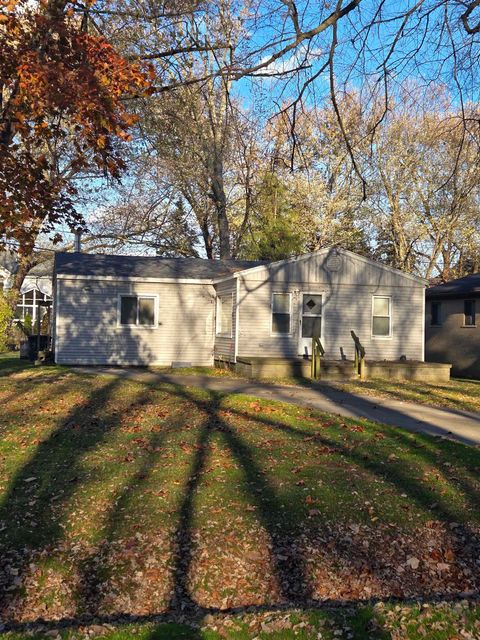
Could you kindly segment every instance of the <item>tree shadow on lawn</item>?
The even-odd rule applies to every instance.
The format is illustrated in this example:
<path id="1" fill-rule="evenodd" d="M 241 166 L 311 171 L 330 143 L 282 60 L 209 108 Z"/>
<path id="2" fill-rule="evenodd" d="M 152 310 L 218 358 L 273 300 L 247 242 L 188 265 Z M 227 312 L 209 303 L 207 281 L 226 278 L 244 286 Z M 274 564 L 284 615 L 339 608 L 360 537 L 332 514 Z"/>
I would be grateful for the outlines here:
<path id="1" fill-rule="evenodd" d="M 437 383 L 393 382 L 390 384 L 377 386 L 374 379 L 371 384 L 367 381 L 358 383 L 358 389 L 361 393 L 363 388 L 392 399 L 408 402 L 421 402 L 426 405 L 457 412 L 461 415 L 469 414 L 473 413 L 476 414 L 480 413 L 479 405 L 480 401 L 480 387 L 475 390 L 479 395 L 476 399 L 476 403 L 469 402 L 468 395 L 468 390 L 463 390 L 453 386 L 448 386 Z M 462 399 L 454 396 L 460 392 L 466 396 Z"/>
<path id="2" fill-rule="evenodd" d="M 64 520 L 70 499 L 85 478 L 85 470 L 81 460 L 88 452 L 96 449 L 118 425 L 119 418 L 114 407 L 107 411 L 107 406 L 121 381 L 112 379 L 93 391 L 86 401 L 75 407 L 45 439 L 39 443 L 31 458 L 13 477 L 0 507 L 0 522 L 4 522 L 0 537 L 1 565 L 0 584 L 0 618 L 4 617 L 21 584 L 24 575 L 34 554 L 44 550 L 51 550 L 64 539 Z M 135 398 L 132 406 L 146 402 L 148 393 L 144 391 Z M 60 387 L 57 394 L 61 395 Z"/>
<path id="3" fill-rule="evenodd" d="M 215 613 L 221 610 L 215 607 L 200 607 L 190 593 L 189 576 L 194 554 L 193 536 L 194 500 L 204 474 L 209 452 L 209 443 L 214 435 L 220 435 L 242 470 L 244 477 L 243 485 L 246 496 L 256 506 L 259 520 L 268 533 L 272 548 L 271 560 L 280 591 L 281 602 L 257 606 L 248 605 L 223 609 L 223 613 L 237 614 L 255 611 L 259 612 L 292 607 L 309 608 L 326 604 L 313 598 L 309 575 L 306 569 L 308 564 L 297 537 L 297 528 L 289 516 L 289 509 L 283 510 L 281 502 L 267 476 L 257 461 L 251 449 L 221 415 L 222 396 L 212 392 L 206 401 L 194 399 L 205 415 L 205 422 L 201 425 L 189 476 L 184 489 L 184 497 L 179 508 L 178 528 L 175 535 L 176 561 L 173 571 L 173 592 L 166 616 L 182 615 L 195 622 L 200 620 L 206 613 Z M 381 476 L 393 487 L 404 492 L 422 509 L 430 509 L 438 494 L 418 485 L 414 478 L 398 465 L 384 466 L 383 461 L 366 457 L 362 452 L 345 446 L 341 447 L 335 442 L 336 449 L 351 462 L 360 466 L 373 475 Z M 312 431 L 295 428 L 255 414 L 254 420 L 299 439 L 311 438 Z M 427 592 L 416 594 L 431 600 L 465 598 L 465 594 Z M 450 521 L 456 516 L 446 500 L 440 504 L 436 512 L 443 520 Z M 426 463 L 434 465 L 438 463 L 434 452 L 424 447 L 421 452 L 421 457 Z M 412 437 L 398 432 L 398 443 L 412 447 Z M 315 445 L 330 447 L 334 444 L 330 438 L 317 436 Z M 346 549 L 341 544 L 336 551 L 340 553 L 364 555 L 361 550 Z M 380 566 L 372 565 L 368 568 L 382 580 L 386 578 Z M 195 397 L 179 387 L 175 393 L 190 401 Z M 476 497 L 469 495 L 471 487 L 464 483 L 463 489 L 473 505 Z M 365 600 L 349 604 L 360 611 L 365 605 Z M 230 413 L 246 418 L 245 412 L 229 408 Z M 472 538 L 477 535 L 465 528 L 461 533 Z M 459 447 L 455 444 L 444 443 L 448 446 Z M 372 631 L 369 637 L 376 637 Z"/>
<path id="4" fill-rule="evenodd" d="M 293 604 L 312 601 L 312 588 L 305 568 L 307 564 L 297 540 L 297 528 L 289 515 L 296 512 L 295 495 L 287 496 L 286 510 L 282 508 L 285 502 L 285 496 L 280 500 L 268 479 L 267 475 L 257 462 L 251 449 L 219 414 L 222 399 L 216 394 L 211 394 L 209 401 L 202 404 L 210 425 L 208 430 L 220 432 L 233 456 L 241 467 L 244 477 L 243 487 L 246 495 L 257 508 L 260 521 L 268 533 L 272 545 L 274 569 L 279 584 L 282 599 Z M 364 448 L 344 445 L 316 433 L 314 446 L 332 448 L 349 462 L 363 469 L 374 477 L 382 478 L 396 491 L 404 494 L 423 511 L 432 512 L 432 505 L 437 504 L 434 508 L 435 517 L 449 523 L 458 519 L 458 513 L 452 508 L 448 496 L 444 501 L 434 489 L 420 485 L 406 467 L 399 462 L 388 462 L 365 452 Z M 186 487 L 184 504 L 189 508 L 182 509 L 179 530 L 180 536 L 186 547 L 191 536 L 191 494 L 199 484 L 199 471 L 194 464 L 195 483 Z M 307 429 L 294 428 L 282 422 L 255 415 L 255 421 L 299 439 L 311 439 L 313 433 Z M 479 510 L 478 494 L 467 481 L 456 478 L 469 508 Z M 439 464 L 435 449 L 429 449 L 426 445 L 415 451 L 425 463 L 434 467 Z M 476 532 L 468 530 L 468 523 L 463 523 L 463 534 L 469 538 L 474 549 L 480 552 L 480 546 Z M 413 437 L 398 431 L 396 435 L 399 445 L 412 446 Z M 184 565 L 178 570 L 179 582 L 183 584 L 188 573 L 188 567 Z M 467 450 L 453 442 L 441 444 L 450 448 Z M 469 453 L 480 461 L 480 453 L 470 448 Z M 228 408 L 234 414 L 244 418 L 243 412 Z M 429 440 L 421 436 L 416 439 L 429 444 Z M 371 565 L 370 569 L 374 574 L 379 568 Z M 180 389 L 176 393 L 185 394 Z"/>
<path id="5" fill-rule="evenodd" d="M 68 392 L 71 387 L 71 381 L 65 371 L 52 370 L 48 372 L 48 378 L 40 376 L 39 377 L 15 378 L 15 383 L 12 391 L 5 393 L 1 393 L 1 384 L 17 372 L 12 372 L 0 377 L 0 401 L 2 408 L 1 418 L 3 423 L 7 423 L 7 414 L 4 408 L 13 403 L 20 406 L 24 400 L 24 411 L 30 421 L 32 419 L 31 402 L 31 396 L 37 385 L 45 385 L 47 379 L 49 385 L 48 392 L 43 394 L 43 401 L 47 404 L 53 400 L 61 398 Z M 37 368 L 34 373 L 39 373 Z"/>
<path id="6" fill-rule="evenodd" d="M 101 613 L 100 568 L 87 559 L 80 569 L 83 576 L 77 596 L 79 616 L 86 614 L 88 619 L 122 625 L 131 621 L 139 622 L 175 620 L 179 617 L 199 623 L 207 613 L 236 614 L 292 609 L 303 609 L 348 604 L 355 611 L 360 611 L 371 599 L 335 602 L 315 599 L 304 543 L 299 538 L 299 526 L 292 514 L 297 513 L 297 494 L 292 490 L 281 498 L 258 459 L 258 453 L 250 447 L 224 416 L 222 393 L 210 392 L 206 400 L 178 385 L 172 391 L 181 400 L 193 403 L 202 415 L 189 472 L 177 512 L 177 526 L 174 536 L 171 598 L 166 610 L 158 614 L 131 617 L 128 612 L 106 615 Z M 270 559 L 281 599 L 269 603 L 226 607 L 207 607 L 199 605 L 192 594 L 189 580 L 195 551 L 194 538 L 195 497 L 203 480 L 213 437 L 223 440 L 243 475 L 242 492 L 255 508 L 258 520 L 267 533 L 271 548 Z M 14 478 L 0 511 L 0 518 L 7 522 L 7 558 L 13 557 L 21 575 L 27 566 L 32 552 L 47 548 L 63 538 L 62 515 L 82 474 L 81 457 L 102 443 L 106 435 L 117 427 L 119 417 L 112 412 L 103 417 L 101 423 L 87 428 L 80 439 L 70 426 L 100 411 L 107 403 L 120 381 L 115 379 L 93 393 L 88 402 L 75 410 L 45 442 L 40 444 L 34 456 Z M 388 464 L 355 446 L 348 446 L 312 430 L 290 426 L 284 422 L 229 407 L 229 412 L 236 417 L 254 420 L 259 424 L 302 441 L 315 435 L 312 446 L 333 447 L 347 460 L 374 476 L 381 477 L 398 492 L 403 492 L 422 509 L 431 510 L 432 502 L 437 501 L 436 517 L 450 523 L 456 517 L 447 500 L 439 500 L 438 493 L 423 486 L 398 463 Z M 122 520 L 121 511 L 146 479 L 157 462 L 158 450 L 162 445 L 162 434 L 152 437 L 152 450 L 111 507 L 105 532 L 106 539 L 114 538 Z M 369 570 L 381 582 L 387 579 L 383 569 L 349 542 L 337 544 L 336 553 L 346 558 L 361 554 Z M 442 445 L 461 449 L 461 445 L 446 443 L 435 446 L 427 439 L 418 437 L 425 445 L 418 453 L 427 465 L 438 465 L 437 450 Z M 7 611 L 11 593 L 16 585 L 14 576 L 5 575 L 3 579 L 0 613 Z M 433 601 L 437 599 L 460 600 L 465 598 L 465 593 L 424 591 L 414 595 Z M 472 507 L 478 507 L 478 498 L 467 481 L 458 480 L 467 501 Z M 464 523 L 463 535 L 470 540 L 473 548 L 480 549 L 476 534 Z M 52 627 L 77 626 L 80 622 L 76 618 L 48 623 Z M 398 443 L 411 448 L 411 436 L 398 432 Z M 40 486 L 33 509 L 29 504 L 32 495 L 31 486 Z M 63 493 L 57 494 L 57 482 L 60 473 L 64 474 Z M 7 625 L 13 629 L 29 628 L 28 624 L 14 624 Z M 28 522 L 22 518 L 29 509 L 32 515 Z M 136 403 L 145 401 L 145 394 L 139 394 Z M 369 638 L 384 637 L 372 631 Z M 161 632 L 160 628 L 152 633 L 152 640 Z M 35 485 L 27 480 L 36 478 Z M 409 600 L 399 596 L 399 602 Z"/>

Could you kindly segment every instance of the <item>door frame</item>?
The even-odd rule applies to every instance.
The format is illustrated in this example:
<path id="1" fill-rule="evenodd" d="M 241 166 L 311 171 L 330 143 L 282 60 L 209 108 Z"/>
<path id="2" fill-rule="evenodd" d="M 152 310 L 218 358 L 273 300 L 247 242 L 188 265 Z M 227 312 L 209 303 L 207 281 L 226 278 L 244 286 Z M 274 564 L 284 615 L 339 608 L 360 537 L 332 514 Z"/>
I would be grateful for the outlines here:
<path id="1" fill-rule="evenodd" d="M 322 297 L 321 314 L 320 316 L 321 320 L 321 332 L 320 339 L 323 346 L 324 338 L 324 299 L 325 291 L 317 291 L 308 289 L 310 290 L 303 290 L 299 291 L 299 303 L 298 326 L 297 351 L 298 355 L 305 356 L 303 340 L 307 340 L 307 338 L 302 338 L 303 310 L 303 295 L 318 295 Z M 312 315 L 308 317 L 318 317 L 318 314 Z M 311 345 L 309 351 L 311 350 Z"/>

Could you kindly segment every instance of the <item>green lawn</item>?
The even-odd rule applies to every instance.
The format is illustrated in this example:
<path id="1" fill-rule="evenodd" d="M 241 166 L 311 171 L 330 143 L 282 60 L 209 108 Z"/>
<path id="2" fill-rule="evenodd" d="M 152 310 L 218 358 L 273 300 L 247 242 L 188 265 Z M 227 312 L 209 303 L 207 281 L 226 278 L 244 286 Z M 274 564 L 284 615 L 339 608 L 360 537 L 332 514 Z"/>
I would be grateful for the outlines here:
<path id="1" fill-rule="evenodd" d="M 343 420 L 298 407 L 240 396 L 225 396 L 173 385 L 150 385 L 104 376 L 83 376 L 60 367 L 27 367 L 5 357 L 0 362 L 0 619 L 8 638 L 40 637 L 85 638 L 88 631 L 110 638 L 355 638 L 454 638 L 460 629 L 474 637 L 480 636 L 480 609 L 471 601 L 480 584 L 480 500 L 480 450 L 452 442 L 427 438 L 360 420 Z M 429 605 L 419 609 L 409 601 L 422 598 Z M 57 620 L 72 621 L 66 629 Z M 15 622 L 17 631 L 7 632 Z"/>
<path id="2" fill-rule="evenodd" d="M 455 379 L 442 383 L 434 383 L 403 381 L 397 381 L 377 379 L 363 381 L 355 380 L 344 382 L 337 382 L 313 383 L 321 386 L 327 385 L 351 393 L 390 398 L 430 405 L 480 413 L 480 381 L 473 380 Z M 196 375 L 206 375 L 218 377 L 242 377 L 227 370 L 205 367 L 195 367 L 182 369 L 161 369 L 166 372 Z M 266 380 L 267 383 L 272 383 L 288 385 L 312 386 L 310 379 L 282 378 Z"/>
<path id="3" fill-rule="evenodd" d="M 424 404 L 474 412 L 480 412 L 480 381 L 473 380 L 453 379 L 445 383 L 424 383 L 407 381 L 403 382 L 384 380 L 354 381 L 335 385 L 348 392 L 386 397 Z"/>

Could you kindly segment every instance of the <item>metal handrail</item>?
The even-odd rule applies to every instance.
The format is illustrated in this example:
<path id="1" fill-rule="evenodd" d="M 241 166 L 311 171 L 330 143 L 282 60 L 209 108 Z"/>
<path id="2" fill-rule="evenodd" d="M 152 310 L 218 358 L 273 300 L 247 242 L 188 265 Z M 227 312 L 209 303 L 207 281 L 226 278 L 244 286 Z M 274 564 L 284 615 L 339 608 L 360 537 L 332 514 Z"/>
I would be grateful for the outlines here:
<path id="1" fill-rule="evenodd" d="M 352 329 L 351 331 L 351 336 L 354 342 L 355 347 L 355 351 L 354 368 L 355 372 L 360 375 L 360 379 L 365 379 L 365 358 L 366 352 L 358 337 Z"/>
<path id="2" fill-rule="evenodd" d="M 324 349 L 319 336 L 312 336 L 312 347 L 311 370 L 311 375 L 312 379 L 320 379 L 321 363 L 321 358 L 325 353 Z"/>

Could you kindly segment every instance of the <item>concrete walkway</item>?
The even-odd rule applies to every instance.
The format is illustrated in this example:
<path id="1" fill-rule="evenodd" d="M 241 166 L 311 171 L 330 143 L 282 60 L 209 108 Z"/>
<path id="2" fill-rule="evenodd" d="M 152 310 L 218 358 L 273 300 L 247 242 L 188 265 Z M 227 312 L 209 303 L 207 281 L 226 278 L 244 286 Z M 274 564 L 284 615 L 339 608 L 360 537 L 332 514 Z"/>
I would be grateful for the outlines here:
<path id="1" fill-rule="evenodd" d="M 165 374 L 134 368 L 96 367 L 77 367 L 73 370 L 90 374 L 106 374 L 148 383 L 165 383 L 200 388 L 204 390 L 224 393 L 249 395 L 264 399 L 287 402 L 350 418 L 365 418 L 384 424 L 401 427 L 410 431 L 451 438 L 472 445 L 480 445 L 480 414 L 451 409 L 442 409 L 414 403 L 350 393 L 324 385 L 312 387 L 288 386 L 263 383 L 258 381 L 201 375 Z"/>

